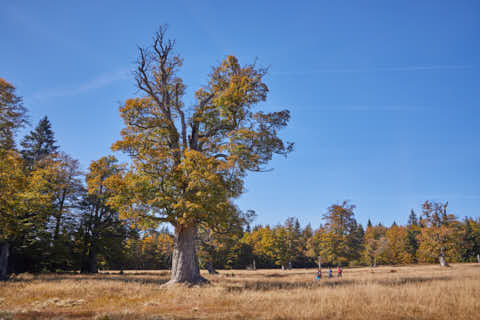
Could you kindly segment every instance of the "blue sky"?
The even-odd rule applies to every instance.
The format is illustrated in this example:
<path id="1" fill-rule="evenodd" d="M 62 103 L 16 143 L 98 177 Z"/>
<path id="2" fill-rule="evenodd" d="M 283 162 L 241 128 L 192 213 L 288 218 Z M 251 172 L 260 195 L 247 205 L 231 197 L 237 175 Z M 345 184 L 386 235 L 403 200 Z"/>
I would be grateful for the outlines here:
<path id="1" fill-rule="evenodd" d="M 122 101 L 137 94 L 131 73 L 136 59 L 137 45 L 147 45 L 160 24 L 169 23 L 169 35 L 177 40 L 177 51 L 186 59 L 181 73 L 188 87 L 187 105 L 193 104 L 192 93 L 205 82 L 211 67 L 230 54 L 236 55 L 242 63 L 251 63 L 256 56 L 261 64 L 271 66 L 266 80 L 271 90 L 268 100 L 260 107 L 268 111 L 289 108 L 292 113 L 291 124 L 282 136 L 297 143 L 295 152 L 286 159 L 280 157 L 272 161 L 273 172 L 248 175 L 247 191 L 237 202 L 242 209 L 255 209 L 258 215 L 256 223 L 275 224 L 295 215 L 304 224 L 310 221 L 315 228 L 329 205 L 346 199 L 357 205 L 356 217 L 364 225 L 368 219 L 389 225 L 394 221 L 405 223 L 411 207 L 417 209 L 424 200 L 449 201 L 451 211 L 460 217 L 480 215 L 480 89 L 480 1 L 430 1 L 215 1 L 11 1 L 3 3 L 0 18 L 2 37 L 0 55 L 0 76 L 13 83 L 23 97 L 33 125 L 45 114 L 50 118 L 61 148 L 80 160 L 84 169 L 93 160 L 110 153 L 110 146 L 118 138 L 122 124 L 117 109 Z"/>

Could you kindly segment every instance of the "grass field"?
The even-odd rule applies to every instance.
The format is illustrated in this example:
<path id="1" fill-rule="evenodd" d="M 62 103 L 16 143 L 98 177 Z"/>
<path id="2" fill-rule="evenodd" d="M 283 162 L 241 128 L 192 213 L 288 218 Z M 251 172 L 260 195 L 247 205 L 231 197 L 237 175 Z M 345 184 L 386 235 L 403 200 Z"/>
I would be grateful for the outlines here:
<path id="1" fill-rule="evenodd" d="M 168 278 L 168 271 L 130 271 L 122 275 L 112 272 L 89 276 L 81 275 L 19 275 L 11 281 L 0 284 L 0 319 L 220 319 L 463 319 L 480 319 L 480 264 L 458 264 L 444 269 L 437 266 L 378 267 L 373 271 L 369 268 L 345 269 L 343 278 L 314 280 L 315 270 L 296 269 L 292 270 L 222 271 L 216 276 L 205 275 L 211 282 L 206 286 L 189 288 L 183 287 L 165 288 L 161 286 Z"/>

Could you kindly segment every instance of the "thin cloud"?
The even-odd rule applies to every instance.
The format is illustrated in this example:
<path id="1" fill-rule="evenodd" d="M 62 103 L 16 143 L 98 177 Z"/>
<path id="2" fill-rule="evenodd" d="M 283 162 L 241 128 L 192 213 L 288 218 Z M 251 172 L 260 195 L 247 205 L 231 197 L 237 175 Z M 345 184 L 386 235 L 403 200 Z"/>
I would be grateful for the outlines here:
<path id="1" fill-rule="evenodd" d="M 75 37 L 63 33 L 61 29 L 56 29 L 49 27 L 41 20 L 35 18 L 35 14 L 25 8 L 7 5 L 1 9 L 6 11 L 5 17 L 14 23 L 15 28 L 21 27 L 22 28 L 33 36 L 44 39 L 47 39 L 73 49 L 77 49 L 81 48 L 81 44 L 75 41 Z"/>
<path id="2" fill-rule="evenodd" d="M 391 112 L 400 111 L 412 111 L 425 109 L 425 106 L 413 106 L 391 105 L 385 105 L 383 106 L 379 105 L 375 106 L 363 105 L 352 105 L 348 106 L 328 106 L 306 107 L 299 107 L 298 110 L 315 111 L 349 111 L 358 112 L 381 111 L 393 111 Z"/>
<path id="3" fill-rule="evenodd" d="M 80 84 L 73 87 L 65 88 L 58 88 L 43 90 L 35 94 L 31 97 L 36 100 L 43 100 L 53 98 L 71 96 L 77 95 L 102 88 L 107 86 L 117 81 L 128 79 L 130 74 L 129 75 L 130 69 L 123 69 L 117 71 L 101 74 L 85 82 Z"/>
<path id="4" fill-rule="evenodd" d="M 316 106 L 308 105 L 310 106 L 292 105 L 290 108 L 285 106 L 280 106 L 268 105 L 264 107 L 267 110 L 280 110 L 285 108 L 289 109 L 293 112 L 300 112 L 304 111 L 311 112 L 327 112 L 336 111 L 361 112 L 380 111 L 391 112 L 410 111 L 429 110 L 433 108 L 423 105 L 359 105 L 320 105 Z"/>
<path id="5" fill-rule="evenodd" d="M 475 67 L 471 65 L 432 65 L 430 66 L 415 66 L 393 67 L 385 67 L 363 68 L 333 68 L 317 69 L 313 69 L 306 71 L 284 72 L 273 72 L 272 75 L 304 75 L 322 73 L 365 73 L 388 72 L 415 72 L 422 71 L 445 70 L 450 70 L 471 69 Z"/>
<path id="6" fill-rule="evenodd" d="M 438 199 L 442 199 L 445 201 L 452 199 L 465 200 L 478 200 L 480 199 L 480 195 L 470 194 L 439 194 L 437 195 L 422 195 L 421 198 L 426 199 L 434 199 L 434 200 Z"/>

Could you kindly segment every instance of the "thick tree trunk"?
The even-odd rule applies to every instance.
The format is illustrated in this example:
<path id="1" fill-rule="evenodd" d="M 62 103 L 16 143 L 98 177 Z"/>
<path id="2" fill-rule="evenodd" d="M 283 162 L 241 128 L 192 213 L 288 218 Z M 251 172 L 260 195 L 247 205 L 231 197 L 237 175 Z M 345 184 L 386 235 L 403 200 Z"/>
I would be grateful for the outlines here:
<path id="1" fill-rule="evenodd" d="M 196 251 L 195 243 L 197 231 L 197 226 L 186 226 L 180 225 L 175 228 L 175 239 L 172 262 L 171 280 L 166 284 L 168 285 L 178 283 L 195 284 L 207 281 L 200 274 L 197 252 Z"/>
<path id="2" fill-rule="evenodd" d="M 440 251 L 439 260 L 440 266 L 444 267 L 448 267 L 449 266 L 447 262 L 446 261 L 445 255 L 445 251 L 443 247 L 442 247 Z"/>
<path id="3" fill-rule="evenodd" d="M 9 243 L 5 242 L 1 244 L 0 245 L 0 281 L 2 281 L 7 280 L 8 276 L 8 262 L 10 247 Z"/>
<path id="4" fill-rule="evenodd" d="M 81 266 L 81 273 L 87 273 L 88 271 L 88 258 L 87 254 L 88 250 L 88 238 L 86 234 L 84 236 L 84 244 L 82 253 Z"/>

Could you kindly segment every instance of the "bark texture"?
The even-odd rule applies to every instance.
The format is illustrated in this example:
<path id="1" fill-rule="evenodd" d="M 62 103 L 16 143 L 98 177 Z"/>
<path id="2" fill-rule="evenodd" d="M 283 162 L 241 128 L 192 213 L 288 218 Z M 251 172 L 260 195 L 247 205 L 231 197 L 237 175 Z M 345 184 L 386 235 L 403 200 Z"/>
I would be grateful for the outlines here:
<path id="1" fill-rule="evenodd" d="M 197 252 L 196 251 L 195 243 L 197 232 L 197 226 L 186 226 L 180 225 L 175 228 L 175 240 L 172 261 L 171 279 L 166 285 L 177 283 L 195 284 L 205 282 L 207 281 L 200 274 Z"/>
<path id="2" fill-rule="evenodd" d="M 10 246 L 7 242 L 0 244 L 0 281 L 7 280 L 8 276 L 8 260 L 9 256 Z"/>

